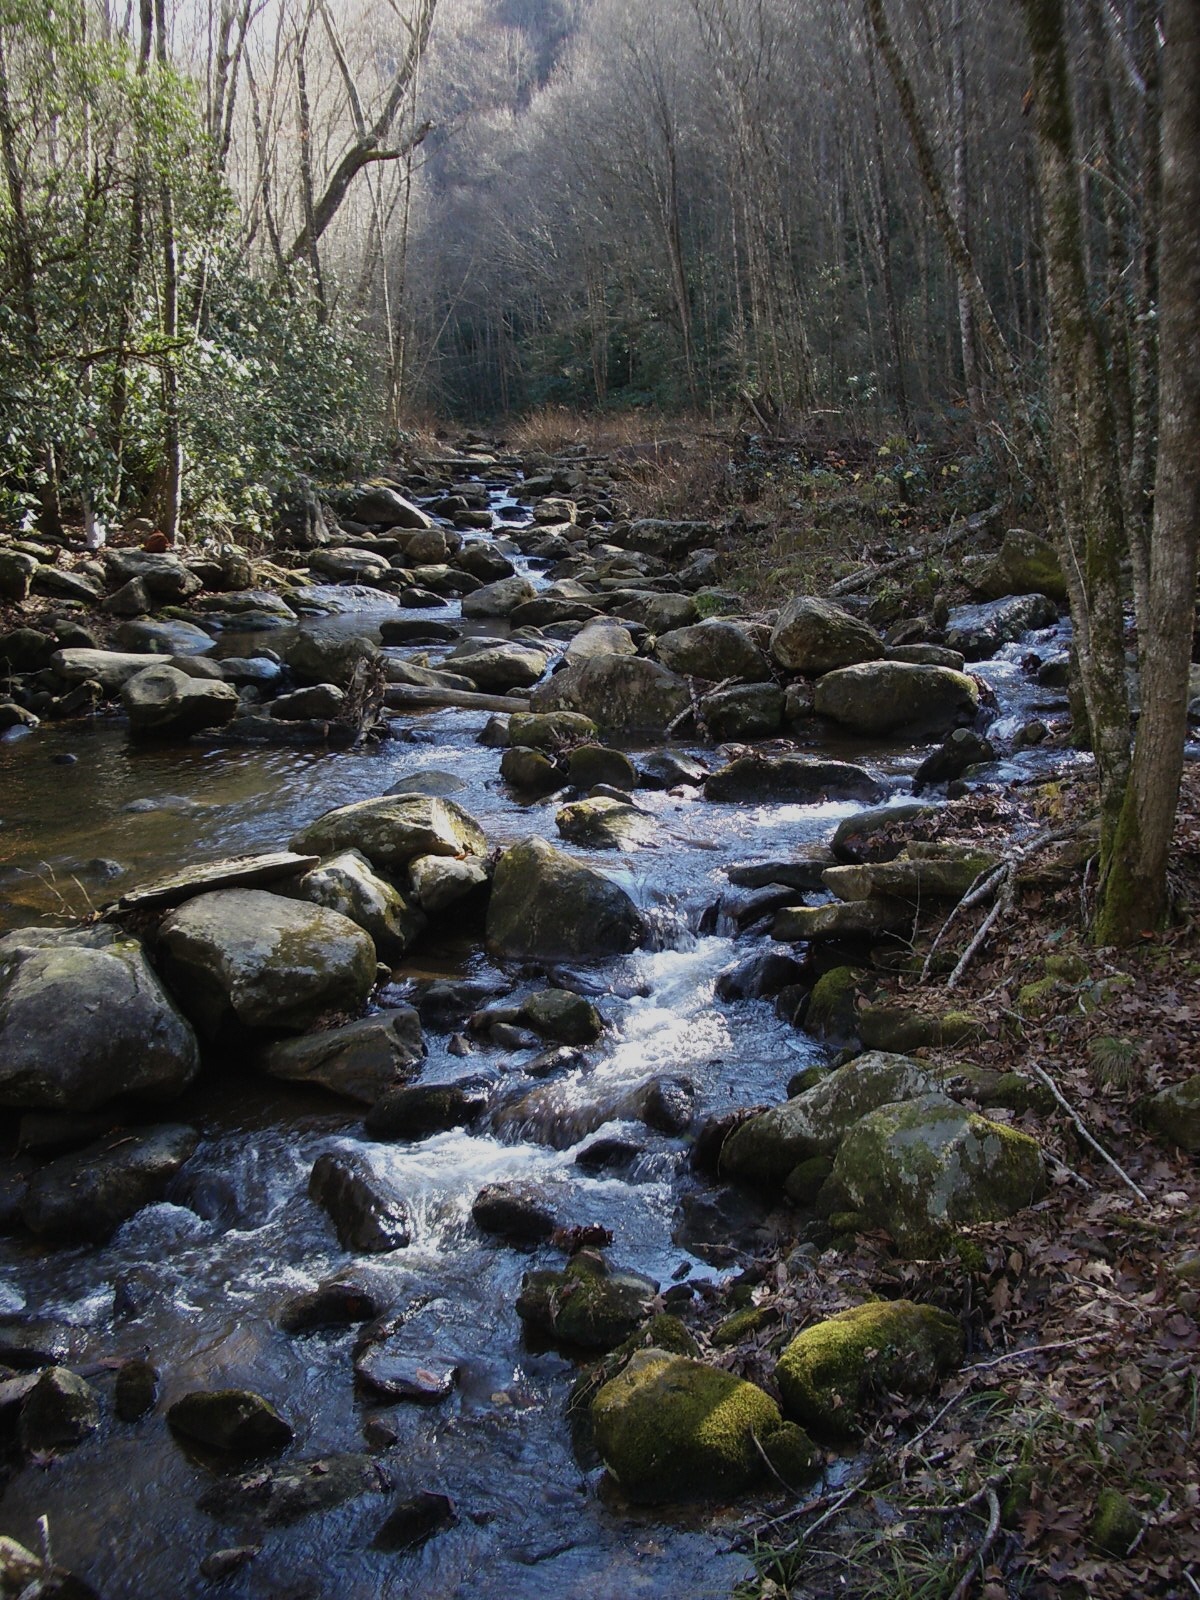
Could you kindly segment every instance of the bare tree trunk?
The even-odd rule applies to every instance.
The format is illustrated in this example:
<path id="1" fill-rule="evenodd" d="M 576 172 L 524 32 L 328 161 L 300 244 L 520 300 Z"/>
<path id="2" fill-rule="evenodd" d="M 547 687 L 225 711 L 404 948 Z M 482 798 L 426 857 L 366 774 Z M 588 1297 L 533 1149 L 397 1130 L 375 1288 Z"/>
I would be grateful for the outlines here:
<path id="1" fill-rule="evenodd" d="M 162 371 L 165 464 L 161 516 L 162 530 L 169 544 L 175 543 L 179 533 L 184 467 L 176 349 L 179 333 L 179 268 L 174 203 L 170 172 L 163 177 L 160 193 L 163 268 L 162 291 L 162 329 L 167 344 Z M 164 0 L 155 0 L 155 20 L 158 69 L 165 73 L 168 64 L 164 6 Z"/>
<path id="2" fill-rule="evenodd" d="M 909 405 L 903 363 L 899 314 L 895 290 L 891 244 L 892 222 L 878 83 L 870 39 L 868 17 L 868 37 L 865 51 L 871 99 L 872 156 L 877 194 L 877 243 L 895 397 L 902 425 L 907 432 L 909 417 Z"/>
<path id="3" fill-rule="evenodd" d="M 1167 908 L 1167 871 L 1187 730 L 1188 685 L 1194 622 L 1198 537 L 1200 533 L 1200 370 L 1195 357 L 1200 344 L 1200 12 L 1193 0 L 1168 0 L 1163 71 L 1161 289 L 1159 312 L 1161 375 L 1159 443 L 1147 613 L 1138 623 L 1143 636 L 1141 693 L 1142 703 L 1130 779 L 1110 858 L 1096 933 L 1101 942 L 1128 942 L 1162 924 Z"/>
<path id="4" fill-rule="evenodd" d="M 124 266 L 124 279 L 119 299 L 120 308 L 117 333 L 115 366 L 109 411 L 112 428 L 115 469 L 111 493 L 113 504 L 119 504 L 123 486 L 123 462 L 125 425 L 128 397 L 127 347 L 132 332 L 137 282 L 141 272 L 145 254 L 145 208 L 148 177 L 139 135 L 130 206 L 129 233 Z M 147 74 L 152 49 L 153 17 L 152 0 L 139 0 L 140 28 L 136 71 L 139 79 Z"/>

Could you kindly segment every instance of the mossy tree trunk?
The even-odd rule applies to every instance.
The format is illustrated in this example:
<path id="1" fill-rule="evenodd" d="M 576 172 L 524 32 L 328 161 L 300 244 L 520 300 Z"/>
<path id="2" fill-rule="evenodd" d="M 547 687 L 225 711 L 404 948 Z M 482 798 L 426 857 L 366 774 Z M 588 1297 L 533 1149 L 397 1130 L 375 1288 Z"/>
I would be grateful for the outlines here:
<path id="1" fill-rule="evenodd" d="M 1198 536 L 1200 532 L 1200 230 L 1200 9 L 1194 0 L 1172 0 L 1168 7 L 1164 58 L 1159 327 L 1160 362 L 1159 437 L 1146 613 L 1139 617 L 1142 707 L 1130 776 L 1113 843 L 1096 932 L 1103 942 L 1126 942 L 1160 925 L 1167 908 L 1166 874 L 1183 761 L 1194 620 Z"/>

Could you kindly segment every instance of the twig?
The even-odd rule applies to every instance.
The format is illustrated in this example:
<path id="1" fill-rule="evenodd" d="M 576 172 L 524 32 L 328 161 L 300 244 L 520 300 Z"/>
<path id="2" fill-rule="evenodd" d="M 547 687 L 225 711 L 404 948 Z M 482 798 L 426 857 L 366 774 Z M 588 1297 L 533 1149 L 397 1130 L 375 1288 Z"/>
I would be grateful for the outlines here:
<path id="1" fill-rule="evenodd" d="M 924 984 L 930 976 L 933 957 L 945 938 L 959 913 L 974 906 L 984 899 L 1008 872 L 1008 863 L 1004 862 L 998 867 L 987 869 L 978 875 L 961 899 L 951 910 L 934 939 L 924 961 L 919 981 Z"/>
<path id="2" fill-rule="evenodd" d="M 1067 1113 L 1082 1137 L 1118 1175 L 1130 1190 L 1146 1205 L 1150 1204 L 1149 1198 L 1109 1152 L 1091 1135 L 1079 1115 L 1066 1099 L 1049 1075 L 1037 1062 L 1029 1062 L 1031 1071 L 1051 1092 L 1058 1103 Z"/>
<path id="3" fill-rule="evenodd" d="M 763 1446 L 755 1433 L 751 1432 L 750 1437 L 753 1444 L 764 1465 L 770 1474 L 789 1495 L 795 1494 L 795 1487 L 785 1480 L 770 1460 Z"/>
<path id="4" fill-rule="evenodd" d="M 976 532 L 998 513 L 999 507 L 994 505 L 967 517 L 958 527 L 952 522 L 944 537 L 922 550 L 913 551 L 864 572 L 855 573 L 831 586 L 828 592 L 832 599 L 867 587 L 876 580 L 915 562 L 930 559 L 932 555 L 944 553 L 971 533 Z"/>
<path id="5" fill-rule="evenodd" d="M 1037 1355 L 1057 1352 L 1103 1341 L 1106 1335 L 1098 1334 L 1083 1336 L 1075 1339 L 1019 1348 L 963 1369 L 967 1374 L 987 1370 L 1011 1361 Z"/>
<path id="6" fill-rule="evenodd" d="M 949 1600 L 965 1600 L 975 1574 L 977 1564 L 981 1566 L 997 1535 L 1000 1523 L 1000 1503 L 994 1487 L 989 1483 L 986 1487 L 986 1497 L 989 1509 L 989 1520 L 983 1537 L 969 1560 L 967 1567 L 951 1595 Z"/>
<path id="7" fill-rule="evenodd" d="M 985 942 L 992 928 L 1001 916 L 1012 909 L 1015 899 L 1014 878 L 1009 874 L 1003 883 L 995 902 L 945 983 L 948 990 L 955 988 L 975 955 Z"/>

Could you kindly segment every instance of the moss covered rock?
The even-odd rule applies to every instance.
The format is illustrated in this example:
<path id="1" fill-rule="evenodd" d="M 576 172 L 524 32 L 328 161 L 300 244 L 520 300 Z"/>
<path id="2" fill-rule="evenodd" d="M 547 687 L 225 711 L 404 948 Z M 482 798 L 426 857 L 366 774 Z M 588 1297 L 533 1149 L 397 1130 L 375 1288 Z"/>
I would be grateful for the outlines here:
<path id="1" fill-rule="evenodd" d="M 868 1302 L 801 1331 L 782 1354 L 775 1372 L 786 1415 L 821 1434 L 844 1436 L 857 1432 L 872 1395 L 885 1389 L 914 1395 L 928 1392 L 961 1361 L 964 1343 L 962 1328 L 952 1316 L 931 1307 L 902 1300 Z"/>
<path id="2" fill-rule="evenodd" d="M 765 1469 L 758 1449 L 784 1426 L 775 1402 L 757 1386 L 700 1362 L 652 1348 L 635 1354 L 620 1374 L 601 1389 L 591 1408 L 597 1446 L 607 1466 L 629 1499 L 650 1503 L 736 1494 L 756 1481 Z M 788 1436 L 789 1462 L 794 1473 L 800 1457 L 794 1434 Z"/>
<path id="3" fill-rule="evenodd" d="M 1027 1135 L 968 1111 L 941 1094 L 931 1093 L 869 1111 L 850 1129 L 838 1148 L 832 1182 L 874 1225 L 888 1230 L 901 1249 L 913 1253 L 936 1247 L 958 1225 L 1004 1218 L 1037 1200 L 1046 1191 L 1046 1172 L 1040 1146 Z"/>
<path id="4" fill-rule="evenodd" d="M 1138 1109 L 1143 1124 L 1169 1142 L 1193 1154 L 1200 1152 L 1200 1073 L 1140 1100 Z"/>
<path id="5" fill-rule="evenodd" d="M 600 959 L 635 949 L 645 932 L 642 917 L 627 892 L 602 874 L 568 856 L 536 836 L 511 847 L 497 862 L 487 920 L 488 952 L 499 957 L 547 961 Z"/>
<path id="6" fill-rule="evenodd" d="M 966 1040 L 978 1027 L 978 1021 L 967 1013 L 949 1012 L 939 1016 L 898 1005 L 881 1004 L 865 1006 L 858 1017 L 859 1035 L 867 1049 L 904 1053 L 927 1047 L 932 1048 L 952 1047 Z"/>
<path id="7" fill-rule="evenodd" d="M 591 1252 L 580 1252 L 563 1271 L 543 1270 L 526 1273 L 515 1308 L 526 1326 L 559 1343 L 595 1350 L 610 1351 L 630 1337 L 647 1315 L 647 1308 L 659 1285 L 637 1273 L 610 1268 L 603 1258 Z"/>
<path id="8" fill-rule="evenodd" d="M 796 1167 L 812 1157 L 831 1154 L 858 1120 L 877 1108 L 931 1090 L 934 1082 L 927 1066 L 903 1056 L 871 1052 L 824 1076 L 814 1087 L 744 1122 L 730 1134 L 720 1153 L 720 1175 L 764 1186 L 782 1185 Z"/>
<path id="9" fill-rule="evenodd" d="M 886 736 L 894 734 L 942 736 L 956 726 L 973 722 L 979 707 L 979 689 L 971 677 L 948 668 L 888 661 L 870 661 L 828 672 L 816 682 L 813 709 L 859 735 Z"/>
<path id="10" fill-rule="evenodd" d="M 858 1036 L 858 990 L 862 975 L 858 969 L 846 965 L 832 969 L 821 977 L 812 990 L 804 1023 L 805 1031 L 820 1039 L 844 1042 Z"/>
<path id="11" fill-rule="evenodd" d="M 588 717 L 575 712 L 514 713 L 509 720 L 509 737 L 513 744 L 553 753 L 584 740 L 594 739 L 598 731 L 596 724 Z"/>

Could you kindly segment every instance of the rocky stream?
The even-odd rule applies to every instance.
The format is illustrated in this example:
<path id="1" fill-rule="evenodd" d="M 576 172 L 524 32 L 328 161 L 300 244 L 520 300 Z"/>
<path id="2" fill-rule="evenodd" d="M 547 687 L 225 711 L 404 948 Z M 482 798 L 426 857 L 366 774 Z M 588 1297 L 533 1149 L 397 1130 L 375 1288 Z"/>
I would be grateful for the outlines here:
<path id="1" fill-rule="evenodd" d="M 803 1338 L 786 1346 L 771 1395 L 721 1366 L 765 1253 L 811 1275 L 837 1233 L 864 1217 L 916 1248 L 939 1229 L 1028 1204 L 1044 1181 L 1035 1141 L 961 1108 L 908 1052 L 929 1041 L 879 1018 L 866 1055 L 840 1065 L 837 972 L 905 958 L 915 902 L 959 899 L 993 858 L 894 835 L 961 783 L 1045 770 L 1040 716 L 1063 703 L 1065 628 L 1053 599 L 993 574 L 997 598 L 884 638 L 854 611 L 802 596 L 771 618 L 740 616 L 705 524 L 620 520 L 603 463 L 519 464 L 475 451 L 348 493 L 332 515 L 307 500 L 269 563 L 224 548 L 195 558 L 129 546 L 86 557 L 14 538 L 0 552 L 6 598 L 43 595 L 62 607 L 0 637 L 10 694 L 0 719 L 0 1106 L 6 1107 L 0 1201 L 0 1591 L 133 1597 L 627 1596 L 726 1596 L 750 1567 L 731 1547 L 753 1493 L 836 1481 L 853 1451 Z M 893 1364 L 892 1385 L 927 1390 L 962 1354 L 958 1325 L 900 1301 L 858 1341 Z M 915 1143 L 933 1154 L 918 1184 L 896 1152 Z"/>

